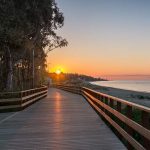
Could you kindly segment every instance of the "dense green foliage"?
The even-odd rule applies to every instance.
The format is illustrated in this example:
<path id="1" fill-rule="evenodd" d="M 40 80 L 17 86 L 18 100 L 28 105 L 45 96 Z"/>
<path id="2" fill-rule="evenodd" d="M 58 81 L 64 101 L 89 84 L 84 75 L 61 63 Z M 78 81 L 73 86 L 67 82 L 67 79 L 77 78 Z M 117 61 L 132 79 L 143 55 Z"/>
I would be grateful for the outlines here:
<path id="1" fill-rule="evenodd" d="M 64 19 L 63 15 L 59 10 L 54 0 L 23 0 L 10 0 L 8 1 L 4 0 L 0 0 L 0 91 L 5 90 L 10 91 L 18 89 L 18 90 L 22 89 L 26 89 L 41 85 L 43 78 L 45 70 L 45 66 L 46 56 L 48 52 L 58 47 L 65 46 L 67 45 L 67 41 L 61 37 L 56 34 L 56 30 L 62 27 L 64 23 Z"/>

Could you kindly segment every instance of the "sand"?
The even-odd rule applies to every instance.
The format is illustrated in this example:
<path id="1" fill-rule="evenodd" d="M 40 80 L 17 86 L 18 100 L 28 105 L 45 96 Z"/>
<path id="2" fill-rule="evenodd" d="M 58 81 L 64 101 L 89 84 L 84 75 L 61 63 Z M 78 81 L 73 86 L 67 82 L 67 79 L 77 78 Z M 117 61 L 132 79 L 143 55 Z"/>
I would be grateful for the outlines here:
<path id="1" fill-rule="evenodd" d="M 94 85 L 90 85 L 89 89 L 90 88 L 92 88 L 94 90 L 110 95 L 116 97 L 132 102 L 138 104 L 145 106 L 150 108 L 150 93 L 139 92 L 135 91 L 126 90 L 114 88 L 109 87 L 105 87 Z"/>

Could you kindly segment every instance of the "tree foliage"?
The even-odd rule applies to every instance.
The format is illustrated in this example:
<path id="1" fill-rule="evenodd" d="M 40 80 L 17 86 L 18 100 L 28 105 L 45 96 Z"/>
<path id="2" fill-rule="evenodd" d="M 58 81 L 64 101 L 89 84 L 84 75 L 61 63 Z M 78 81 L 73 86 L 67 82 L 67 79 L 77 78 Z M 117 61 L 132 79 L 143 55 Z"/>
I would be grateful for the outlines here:
<path id="1" fill-rule="evenodd" d="M 56 34 L 56 30 L 64 25 L 64 18 L 62 13 L 57 6 L 54 0 L 12 0 L 6 1 L 8 0 L 0 0 L 0 77 L 1 87 L 0 85 L 1 90 L 7 89 L 8 90 L 13 90 L 18 84 L 19 88 L 31 88 L 31 84 L 34 77 L 38 85 L 41 79 L 42 78 L 37 76 L 42 76 L 41 73 L 44 73 L 46 56 L 48 52 L 58 47 L 67 46 L 67 41 L 61 37 Z M 32 76 L 32 71 L 34 67 L 35 77 Z M 35 66 L 33 66 L 33 59 L 35 60 Z M 35 54 L 33 58 L 33 49 Z M 33 86 L 37 85 L 32 85 Z"/>

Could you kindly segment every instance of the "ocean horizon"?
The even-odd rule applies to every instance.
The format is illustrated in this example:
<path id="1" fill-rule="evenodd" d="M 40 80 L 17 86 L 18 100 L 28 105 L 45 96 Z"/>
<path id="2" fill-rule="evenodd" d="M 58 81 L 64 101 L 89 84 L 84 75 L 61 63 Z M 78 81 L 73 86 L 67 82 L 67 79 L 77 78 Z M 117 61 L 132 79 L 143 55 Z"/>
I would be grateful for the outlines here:
<path id="1" fill-rule="evenodd" d="M 128 90 L 142 92 L 150 93 L 150 80 L 113 80 L 111 81 L 98 81 L 92 82 L 90 83 L 96 85 L 100 86 L 109 87 L 121 89 L 126 90 Z"/>
<path id="2" fill-rule="evenodd" d="M 142 80 L 140 81 L 145 80 L 150 80 L 150 75 L 101 75 L 100 77 L 104 79 L 112 81 L 113 80 L 134 80 L 132 81 L 137 80 Z"/>

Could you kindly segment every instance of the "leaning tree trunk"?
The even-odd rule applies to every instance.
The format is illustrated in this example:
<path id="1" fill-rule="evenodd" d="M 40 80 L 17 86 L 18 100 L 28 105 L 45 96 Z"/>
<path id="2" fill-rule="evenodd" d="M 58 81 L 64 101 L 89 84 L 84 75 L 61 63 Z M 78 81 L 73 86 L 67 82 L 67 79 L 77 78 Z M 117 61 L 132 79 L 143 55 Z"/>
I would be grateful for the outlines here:
<path id="1" fill-rule="evenodd" d="M 7 47 L 7 70 L 8 68 L 7 78 L 6 89 L 9 91 L 11 91 L 13 87 L 13 68 L 12 57 L 9 47 Z"/>

